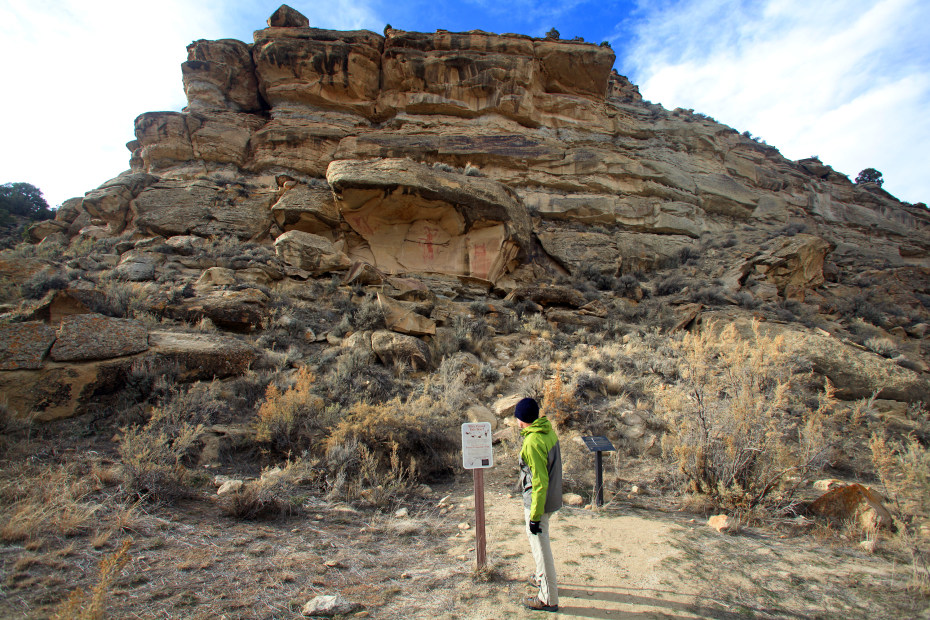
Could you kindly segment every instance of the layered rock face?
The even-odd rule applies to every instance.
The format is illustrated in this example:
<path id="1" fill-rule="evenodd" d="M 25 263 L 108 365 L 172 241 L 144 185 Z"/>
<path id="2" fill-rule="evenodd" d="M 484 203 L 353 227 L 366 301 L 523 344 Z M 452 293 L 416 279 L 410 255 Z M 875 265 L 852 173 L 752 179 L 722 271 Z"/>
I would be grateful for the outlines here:
<path id="1" fill-rule="evenodd" d="M 618 274 L 654 269 L 702 236 L 726 233 L 743 225 L 774 230 L 796 221 L 815 227 L 822 242 L 804 246 L 818 256 L 782 257 L 782 264 L 820 265 L 835 247 L 843 260 L 867 253 L 896 265 L 930 266 L 927 213 L 900 203 L 879 189 L 856 186 L 815 159 L 794 162 L 703 116 L 644 103 L 634 85 L 611 70 L 615 58 L 610 48 L 575 42 L 488 33 L 341 32 L 309 28 L 300 13 L 282 7 L 250 44 L 233 40 L 192 42 L 181 71 L 189 106 L 182 112 L 145 113 L 136 120 L 130 171 L 92 191 L 33 235 L 72 237 L 93 220 L 107 234 L 234 236 L 240 239 L 274 239 L 291 230 L 314 234 L 334 244 L 346 260 L 323 261 L 327 271 L 361 261 L 387 273 L 434 273 L 477 278 L 512 287 L 520 279 L 508 277 L 521 265 L 534 264 L 570 274 L 589 266 Z M 784 296 L 800 298 L 822 280 L 817 273 L 798 277 L 778 269 L 761 270 L 759 261 L 729 284 L 736 288 L 761 283 Z M 883 238 L 864 252 L 854 250 L 866 236 Z M 581 232 L 579 226 L 607 227 L 611 232 Z M 306 265 L 289 244 L 288 261 Z"/>
<path id="2" fill-rule="evenodd" d="M 188 105 L 182 112 L 149 112 L 137 117 L 129 171 L 63 206 L 55 220 L 33 228 L 33 240 L 75 241 L 110 236 L 157 237 L 177 253 L 206 239 L 254 240 L 273 247 L 282 268 L 248 260 L 221 277 L 238 284 L 338 273 L 357 283 L 401 282 L 406 274 L 428 279 L 434 292 L 444 294 L 447 281 L 539 303 L 540 281 L 559 277 L 625 277 L 684 263 L 696 252 L 711 252 L 712 273 L 701 273 L 726 295 L 768 303 L 813 302 L 826 312 L 859 294 L 855 283 L 865 277 L 901 310 L 925 315 L 930 293 L 930 217 L 927 210 L 900 202 L 873 184 L 856 185 L 817 159 L 792 161 L 706 116 L 644 102 L 635 85 L 612 70 L 614 55 L 610 48 L 585 43 L 480 32 L 331 31 L 311 28 L 301 14 L 282 6 L 251 42 L 195 40 L 181 69 Z M 170 309 L 180 317 L 204 317 L 235 330 L 253 329 L 260 321 L 261 294 L 242 299 L 200 297 Z M 118 258 L 120 278 L 150 281 L 166 261 L 163 254 L 133 250 Z M 549 320 L 585 325 L 606 320 L 602 309 L 547 310 Z M 171 258 L 175 270 L 218 266 Z M 430 333 L 433 324 L 408 326 L 407 333 Z M 394 308 L 392 325 L 411 313 Z M 628 298 L 640 300 L 644 293 L 637 285 Z"/>
<path id="3" fill-rule="evenodd" d="M 240 239 L 273 239 L 295 229 L 331 241 L 345 259 L 323 261 L 326 270 L 341 269 L 358 260 L 387 273 L 434 273 L 477 278 L 512 287 L 520 279 L 507 276 L 526 263 L 571 273 L 590 266 L 619 275 L 658 267 L 703 235 L 723 234 L 745 225 L 773 230 L 795 221 L 815 227 L 820 243 L 807 243 L 804 257 L 781 256 L 781 268 L 761 268 L 758 259 L 729 281 L 733 288 L 762 284 L 783 296 L 799 298 L 822 282 L 822 275 L 785 273 L 784 265 L 820 266 L 831 250 L 855 263 L 860 240 L 881 236 L 866 252 L 896 265 L 930 266 L 927 212 L 902 204 L 879 189 L 856 186 L 815 159 L 793 162 L 703 116 L 644 103 L 633 85 L 611 70 L 615 58 L 611 49 L 585 43 L 486 33 L 343 32 L 312 29 L 298 12 L 282 7 L 250 44 L 233 40 L 192 42 L 181 71 L 189 105 L 183 112 L 145 113 L 136 120 L 130 171 L 90 192 L 36 235 L 74 236 L 74 221 L 93 219 L 113 236 L 127 230 L 147 235 L 235 236 Z M 305 265 L 290 242 L 286 260 Z M 581 232 L 579 226 L 609 228 L 611 233 Z"/>

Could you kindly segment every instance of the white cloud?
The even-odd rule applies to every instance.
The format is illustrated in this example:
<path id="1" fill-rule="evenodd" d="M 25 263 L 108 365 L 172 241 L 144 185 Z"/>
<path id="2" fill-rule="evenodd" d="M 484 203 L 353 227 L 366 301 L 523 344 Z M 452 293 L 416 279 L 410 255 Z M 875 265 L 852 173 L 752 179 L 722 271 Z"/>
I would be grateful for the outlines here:
<path id="1" fill-rule="evenodd" d="M 281 3 L 263 5 L 245 0 L 161 0 L 157 5 L 120 0 L 8 0 L 0 4 L 0 52 L 5 61 L 2 71 L 4 94 L 0 99 L 0 118 L 4 118 L 4 133 L 0 157 L 0 183 L 24 181 L 39 187 L 52 207 L 72 196 L 78 196 L 127 169 L 130 154 L 124 145 L 133 138 L 133 120 L 142 112 L 160 110 L 179 110 L 186 104 L 179 65 L 186 59 L 186 46 L 195 39 L 238 38 L 251 42 L 251 31 L 265 27 L 265 20 Z M 339 0 L 334 3 L 291 3 L 317 26 L 344 29 L 383 26 L 365 2 Z"/>
<path id="2" fill-rule="evenodd" d="M 854 176 L 862 168 L 875 167 L 884 173 L 886 188 L 904 201 L 930 201 L 930 178 L 922 151 L 930 141 L 930 128 L 925 111 L 930 108 L 930 51 L 922 28 L 930 21 L 930 5 L 919 0 L 893 0 L 820 3 L 803 0 L 768 0 L 763 3 L 684 0 L 657 8 L 642 4 L 636 38 L 626 57 L 645 97 L 669 107 L 694 108 L 742 131 L 749 130 L 780 149 L 785 156 L 796 159 L 815 154 L 841 172 Z"/>

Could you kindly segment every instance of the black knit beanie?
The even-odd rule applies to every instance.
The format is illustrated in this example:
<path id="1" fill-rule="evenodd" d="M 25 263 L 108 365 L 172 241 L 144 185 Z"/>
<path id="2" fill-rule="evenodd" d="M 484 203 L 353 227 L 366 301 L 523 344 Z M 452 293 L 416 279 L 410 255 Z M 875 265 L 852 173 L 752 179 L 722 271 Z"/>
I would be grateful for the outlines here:
<path id="1" fill-rule="evenodd" d="M 539 416 L 539 407 L 536 401 L 531 398 L 524 398 L 518 402 L 515 408 L 514 415 L 520 421 L 527 423 L 533 423 Z"/>

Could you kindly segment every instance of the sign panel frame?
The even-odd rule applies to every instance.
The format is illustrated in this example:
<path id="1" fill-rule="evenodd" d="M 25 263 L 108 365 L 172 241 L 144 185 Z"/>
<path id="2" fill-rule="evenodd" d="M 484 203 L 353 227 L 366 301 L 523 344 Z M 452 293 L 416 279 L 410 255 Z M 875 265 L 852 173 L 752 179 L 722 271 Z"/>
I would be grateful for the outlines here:
<path id="1" fill-rule="evenodd" d="M 470 470 L 491 468 L 494 464 L 492 443 L 493 443 L 491 424 L 487 422 L 471 422 L 462 424 L 462 453 L 463 467 Z"/>

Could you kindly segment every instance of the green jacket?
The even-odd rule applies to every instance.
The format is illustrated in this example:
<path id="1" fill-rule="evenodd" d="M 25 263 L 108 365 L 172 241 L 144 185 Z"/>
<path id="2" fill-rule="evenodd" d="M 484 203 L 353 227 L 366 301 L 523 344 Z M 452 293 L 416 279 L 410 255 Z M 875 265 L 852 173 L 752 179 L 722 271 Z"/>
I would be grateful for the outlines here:
<path id="1" fill-rule="evenodd" d="M 562 464 L 558 437 L 547 418 L 539 417 L 529 426 L 521 430 L 523 442 L 520 452 L 521 484 L 525 506 L 530 509 L 530 519 L 537 522 L 544 513 L 551 513 L 562 507 Z"/>

